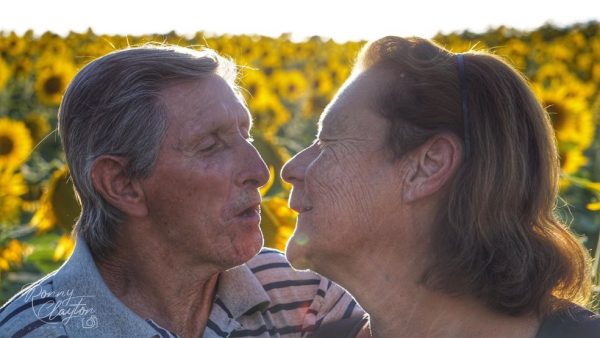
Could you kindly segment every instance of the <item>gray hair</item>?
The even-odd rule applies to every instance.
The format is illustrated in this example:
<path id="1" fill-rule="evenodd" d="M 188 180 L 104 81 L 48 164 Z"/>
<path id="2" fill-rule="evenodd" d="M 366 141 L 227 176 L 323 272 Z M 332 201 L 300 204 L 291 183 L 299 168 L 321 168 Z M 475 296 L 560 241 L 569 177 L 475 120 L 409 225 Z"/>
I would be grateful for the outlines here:
<path id="1" fill-rule="evenodd" d="M 91 169 L 96 159 L 104 155 L 112 155 L 124 158 L 127 162 L 126 174 L 132 178 L 145 178 L 151 174 L 163 138 L 167 128 L 166 108 L 160 99 L 160 92 L 176 81 L 200 79 L 212 74 L 222 76 L 239 95 L 235 85 L 236 69 L 233 63 L 209 49 L 195 50 L 176 46 L 156 45 L 145 45 L 112 52 L 89 63 L 77 74 L 67 89 L 58 112 L 58 127 L 78 200 L 82 207 L 81 214 L 74 227 L 74 233 L 83 238 L 96 256 L 107 257 L 114 249 L 114 235 L 124 218 L 124 214 L 105 200 L 94 188 L 91 177 Z"/>

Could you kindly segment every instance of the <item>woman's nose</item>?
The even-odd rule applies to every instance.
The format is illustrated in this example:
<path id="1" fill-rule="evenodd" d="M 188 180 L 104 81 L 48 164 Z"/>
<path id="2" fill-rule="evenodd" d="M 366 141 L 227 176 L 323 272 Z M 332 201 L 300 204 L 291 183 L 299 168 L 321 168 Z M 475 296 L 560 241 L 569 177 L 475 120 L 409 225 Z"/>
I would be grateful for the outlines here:
<path id="1" fill-rule="evenodd" d="M 310 146 L 297 154 L 286 163 L 283 167 L 281 171 L 281 176 L 283 180 L 293 185 L 298 183 L 304 180 L 305 171 L 307 166 L 310 162 Z"/>

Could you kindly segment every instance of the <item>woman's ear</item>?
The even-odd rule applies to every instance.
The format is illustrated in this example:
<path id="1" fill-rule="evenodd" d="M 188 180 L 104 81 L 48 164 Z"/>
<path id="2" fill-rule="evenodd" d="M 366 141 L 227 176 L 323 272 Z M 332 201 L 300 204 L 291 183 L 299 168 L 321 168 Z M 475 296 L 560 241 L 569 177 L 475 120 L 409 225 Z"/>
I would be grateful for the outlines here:
<path id="1" fill-rule="evenodd" d="M 445 185 L 458 169 L 461 162 L 461 143 L 457 136 L 450 133 L 441 133 L 432 137 L 410 154 L 405 161 L 407 161 L 406 166 L 407 174 L 405 177 L 403 196 L 406 202 L 413 202 L 437 193 L 442 190 Z"/>
<path id="2" fill-rule="evenodd" d="M 95 189 L 107 202 L 127 215 L 135 217 L 142 217 L 147 215 L 147 207 L 145 201 L 145 197 L 140 185 L 139 180 L 130 178 L 127 174 L 126 167 L 127 161 L 121 157 L 109 155 L 103 155 L 96 159 L 92 165 L 91 174 L 91 178 Z"/>

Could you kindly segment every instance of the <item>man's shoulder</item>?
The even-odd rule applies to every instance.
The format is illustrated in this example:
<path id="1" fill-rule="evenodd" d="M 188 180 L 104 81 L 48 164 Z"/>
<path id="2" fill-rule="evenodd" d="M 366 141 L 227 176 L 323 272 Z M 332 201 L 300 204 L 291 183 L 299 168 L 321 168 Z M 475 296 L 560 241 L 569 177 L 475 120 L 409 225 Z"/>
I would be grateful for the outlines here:
<path id="1" fill-rule="evenodd" d="M 57 337 L 65 334 L 61 316 L 51 310 L 55 308 L 56 300 L 54 296 L 53 280 L 54 274 L 51 274 L 29 285 L 15 295 L 0 308 L 0 331 L 7 336 L 21 336 L 31 333 L 31 337 Z"/>
<path id="2" fill-rule="evenodd" d="M 327 279 L 311 271 L 305 270 L 298 270 L 294 269 L 286 257 L 284 253 L 278 250 L 270 248 L 263 248 L 259 254 L 246 263 L 252 272 L 267 289 L 279 286 L 293 285 L 297 286 L 308 285 L 318 286 L 321 282 Z M 281 282 L 276 284 L 270 284 L 274 282 Z"/>
<path id="3" fill-rule="evenodd" d="M 362 315 L 364 312 L 349 293 L 340 286 L 326 278 L 314 272 L 307 270 L 297 270 L 293 268 L 282 252 L 269 248 L 264 248 L 259 254 L 245 264 L 259 281 L 270 298 L 271 303 L 268 312 L 279 318 L 287 318 L 287 325 L 300 325 L 304 330 L 311 331 L 325 323 Z"/>

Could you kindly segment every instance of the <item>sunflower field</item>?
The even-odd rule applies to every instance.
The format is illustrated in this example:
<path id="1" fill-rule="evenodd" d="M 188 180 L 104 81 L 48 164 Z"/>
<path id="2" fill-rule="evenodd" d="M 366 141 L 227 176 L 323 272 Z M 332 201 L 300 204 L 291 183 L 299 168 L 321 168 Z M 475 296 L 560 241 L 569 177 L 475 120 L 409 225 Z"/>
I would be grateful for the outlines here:
<path id="1" fill-rule="evenodd" d="M 0 32 L 0 304 L 24 285 L 57 268 L 70 254 L 75 243 L 69 235 L 79 211 L 56 129 L 57 109 L 67 85 L 79 69 L 95 58 L 117 49 L 149 42 L 157 42 L 197 47 L 207 46 L 232 59 L 240 66 L 240 84 L 255 120 L 254 143 L 269 166 L 272 178 L 262 190 L 263 229 L 266 245 L 282 249 L 294 229 L 295 215 L 287 206 L 288 186 L 277 177 L 285 160 L 311 142 L 315 135 L 318 116 L 349 74 L 354 58 L 365 41 L 337 42 L 316 37 L 300 42 L 291 41 L 289 34 L 277 38 L 245 35 L 210 36 L 200 32 L 191 37 L 173 34 L 141 36 L 99 35 L 90 30 L 61 36 L 48 32 L 39 35 L 29 31 L 21 35 L 10 32 Z M 598 260 L 600 253 L 600 134 L 597 129 L 600 113 L 600 23 L 591 22 L 561 28 L 548 25 L 527 32 L 501 27 L 477 35 L 468 31 L 437 36 L 433 39 L 455 52 L 484 48 L 505 57 L 530 79 L 533 88 L 551 116 L 561 157 L 561 197 L 556 210 L 595 257 L 595 282 L 598 283 Z"/>

